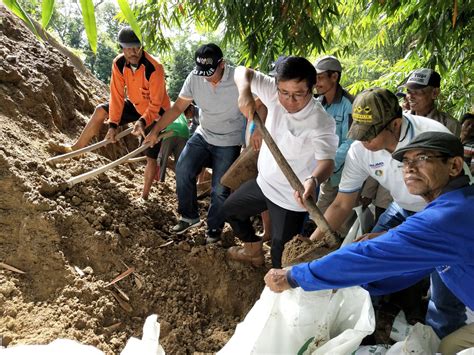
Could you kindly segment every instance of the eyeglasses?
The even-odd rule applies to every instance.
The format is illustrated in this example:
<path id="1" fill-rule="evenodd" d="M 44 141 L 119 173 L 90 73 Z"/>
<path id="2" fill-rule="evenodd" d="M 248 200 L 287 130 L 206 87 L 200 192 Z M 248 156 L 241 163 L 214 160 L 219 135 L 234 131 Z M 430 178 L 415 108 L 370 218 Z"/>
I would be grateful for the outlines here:
<path id="1" fill-rule="evenodd" d="M 291 93 L 284 91 L 283 91 L 278 88 L 277 89 L 278 95 L 287 100 L 292 99 L 295 101 L 301 101 L 305 99 L 309 93 L 309 90 L 308 90 L 304 93 Z"/>
<path id="2" fill-rule="evenodd" d="M 432 159 L 437 159 L 448 158 L 447 156 L 443 155 L 432 156 L 424 155 L 420 155 L 413 159 L 411 159 L 403 158 L 401 162 L 402 164 L 398 167 L 402 168 L 406 168 L 412 166 L 417 167 L 421 167 L 425 165 L 427 161 L 431 160 Z"/>

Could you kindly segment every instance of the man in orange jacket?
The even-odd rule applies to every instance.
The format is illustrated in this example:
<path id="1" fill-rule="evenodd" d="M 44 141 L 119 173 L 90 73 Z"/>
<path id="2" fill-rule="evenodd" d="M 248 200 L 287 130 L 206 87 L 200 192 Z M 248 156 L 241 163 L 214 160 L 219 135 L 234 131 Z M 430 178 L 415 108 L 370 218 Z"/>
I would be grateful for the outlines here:
<path id="1" fill-rule="evenodd" d="M 117 127 L 131 122 L 135 122 L 133 134 L 137 136 L 144 136 L 145 128 L 149 126 L 163 114 L 170 106 L 170 101 L 166 90 L 165 77 L 163 66 L 153 57 L 142 48 L 141 42 L 129 26 L 121 29 L 118 35 L 118 41 L 123 51 L 113 60 L 109 102 L 104 103 L 97 106 L 91 118 L 75 143 L 71 145 L 66 145 L 54 143 L 50 144 L 51 149 L 60 153 L 64 153 L 82 148 L 88 145 L 91 139 L 99 133 L 102 124 L 107 123 L 109 128 L 105 138 L 116 144 Z M 146 151 L 147 163 L 145 170 L 145 190 L 151 186 L 157 165 L 157 158 L 159 150 L 159 144 Z"/>

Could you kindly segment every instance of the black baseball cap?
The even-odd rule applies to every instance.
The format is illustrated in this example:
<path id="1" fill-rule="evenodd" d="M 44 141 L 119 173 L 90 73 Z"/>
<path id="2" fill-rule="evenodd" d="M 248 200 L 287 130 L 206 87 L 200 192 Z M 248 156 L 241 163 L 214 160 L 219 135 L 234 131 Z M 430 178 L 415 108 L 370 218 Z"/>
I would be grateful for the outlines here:
<path id="1" fill-rule="evenodd" d="M 213 43 L 201 45 L 196 51 L 195 54 L 195 67 L 192 73 L 195 75 L 208 77 L 213 75 L 217 67 L 223 58 L 223 54 L 221 49 L 217 45 Z"/>
<path id="2" fill-rule="evenodd" d="M 407 151 L 419 149 L 436 151 L 449 157 L 464 156 L 464 148 L 459 138 L 450 133 L 429 131 L 430 132 L 424 132 L 415 137 L 408 145 L 395 151 L 391 156 L 398 161 L 402 161 L 404 155 Z"/>

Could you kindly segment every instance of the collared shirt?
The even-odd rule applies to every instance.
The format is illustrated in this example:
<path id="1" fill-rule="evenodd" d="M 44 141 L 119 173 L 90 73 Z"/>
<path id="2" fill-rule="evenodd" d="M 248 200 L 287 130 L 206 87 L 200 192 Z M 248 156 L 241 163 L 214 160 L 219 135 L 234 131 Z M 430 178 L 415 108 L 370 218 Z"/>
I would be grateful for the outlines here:
<path id="1" fill-rule="evenodd" d="M 420 211 L 426 206 L 426 202 L 421 197 L 410 194 L 406 186 L 403 182 L 403 176 L 400 162 L 396 161 L 387 150 L 381 150 L 374 152 L 365 148 L 360 141 L 356 141 L 351 146 L 348 152 L 345 163 L 339 188 L 339 192 L 351 193 L 360 190 L 367 177 L 371 176 L 390 192 L 395 202 L 402 208 L 409 211 Z M 429 131 L 450 132 L 447 128 L 435 120 L 420 116 L 416 116 L 405 113 L 402 120 L 400 140 L 395 149 L 400 149 L 412 141 L 414 137 L 423 132 Z"/>
<path id="2" fill-rule="evenodd" d="M 180 92 L 179 97 L 189 100 L 194 100 L 200 109 L 200 124 L 196 131 L 196 133 L 201 135 L 207 143 L 218 146 L 234 146 L 243 144 L 243 132 L 245 125 L 245 118 L 241 113 L 238 106 L 238 90 L 234 80 L 234 74 L 235 68 L 226 64 L 224 70 L 223 77 L 217 85 L 213 85 L 202 77 L 190 73 L 186 79 Z"/>
<path id="3" fill-rule="evenodd" d="M 455 136 L 460 137 L 461 127 L 461 126 L 460 122 L 456 120 L 450 115 L 448 113 L 439 111 L 435 106 L 425 117 L 427 117 L 439 122 L 449 129 Z M 414 114 L 414 112 L 410 113 Z"/>
<path id="4" fill-rule="evenodd" d="M 318 160 L 334 159 L 338 142 L 338 138 L 335 133 L 335 120 L 327 114 L 320 103 L 313 97 L 303 109 L 295 113 L 289 113 L 281 104 L 278 97 L 277 86 L 274 79 L 256 71 L 251 84 L 251 91 L 258 96 L 268 109 L 268 113 L 265 125 L 272 137 L 298 178 L 302 181 L 312 173 L 316 166 Z M 285 209 L 293 211 L 305 211 L 297 203 L 293 197 L 293 189 L 279 167 L 265 143 L 263 143 L 258 157 L 258 173 L 257 182 L 263 193 L 272 202 Z"/>
<path id="5" fill-rule="evenodd" d="M 347 134 L 351 124 L 352 118 L 351 114 L 352 110 L 352 103 L 354 98 L 338 84 L 335 97 L 332 103 L 328 104 L 324 95 L 319 96 L 318 99 L 321 103 L 326 111 L 328 113 L 336 120 L 336 133 L 339 138 L 339 144 L 336 152 L 334 172 L 329 181 L 332 186 L 336 186 L 339 185 L 346 156 L 349 148 L 353 141 L 347 137 Z"/>

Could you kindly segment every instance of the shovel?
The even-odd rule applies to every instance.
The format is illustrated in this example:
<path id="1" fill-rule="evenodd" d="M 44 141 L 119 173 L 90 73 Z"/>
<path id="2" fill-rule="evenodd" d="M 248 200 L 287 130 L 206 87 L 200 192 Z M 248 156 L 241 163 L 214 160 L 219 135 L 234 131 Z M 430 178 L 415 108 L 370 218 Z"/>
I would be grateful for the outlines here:
<path id="1" fill-rule="evenodd" d="M 131 152 L 120 158 L 110 163 L 100 167 L 96 169 L 71 178 L 66 181 L 67 185 L 69 188 L 75 185 L 80 182 L 90 179 L 116 166 L 128 161 L 132 158 L 148 148 L 152 144 L 146 143 Z M 159 134 L 158 138 L 159 140 L 167 138 L 173 135 L 173 131 L 170 131 Z"/>
<path id="2" fill-rule="evenodd" d="M 323 247 L 330 249 L 328 250 L 335 249 L 340 243 L 340 238 L 334 233 L 313 199 L 314 198 L 310 197 L 303 202 L 308 211 L 311 219 L 316 223 L 318 227 L 324 234 L 322 240 L 314 242 L 308 242 L 309 245 L 304 252 L 295 257 L 293 261 L 288 263 L 293 264 L 298 261 L 303 260 L 308 256 L 313 254 L 317 250 Z M 254 121 L 258 129 L 259 128 L 265 142 L 281 170 L 289 182 L 292 188 L 302 196 L 304 191 L 304 187 L 286 160 L 263 123 L 256 112 L 254 114 Z"/>
<path id="3" fill-rule="evenodd" d="M 44 196 L 49 197 L 59 192 L 64 191 L 83 181 L 88 180 L 114 167 L 123 163 L 133 161 L 132 158 L 149 147 L 151 145 L 148 143 L 139 147 L 121 158 L 110 163 L 93 170 L 71 178 L 64 182 L 58 183 L 54 182 L 52 183 L 48 181 L 43 181 L 42 185 L 38 191 Z M 173 131 L 161 133 L 158 137 L 160 139 L 164 139 L 172 136 Z M 105 140 L 106 144 L 109 143 Z M 125 135 L 129 133 L 125 133 Z"/>
<path id="4" fill-rule="evenodd" d="M 54 164 L 61 161 L 92 151 L 96 150 L 110 143 L 109 140 L 104 139 L 104 140 L 83 148 L 64 154 L 49 158 L 46 161 L 47 164 Z M 134 127 L 131 127 L 117 134 L 116 139 L 118 140 L 131 133 Z"/>

